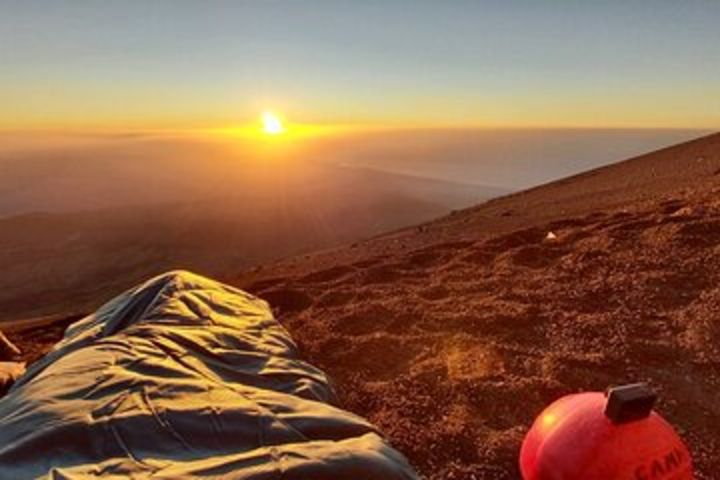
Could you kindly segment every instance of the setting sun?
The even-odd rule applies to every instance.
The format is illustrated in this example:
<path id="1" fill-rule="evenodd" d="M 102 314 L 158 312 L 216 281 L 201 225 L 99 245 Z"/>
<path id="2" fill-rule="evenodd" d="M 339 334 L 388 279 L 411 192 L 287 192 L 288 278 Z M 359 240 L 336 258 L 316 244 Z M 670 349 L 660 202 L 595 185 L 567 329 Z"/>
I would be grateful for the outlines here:
<path id="1" fill-rule="evenodd" d="M 281 119 L 277 115 L 270 111 L 266 111 L 262 113 L 261 122 L 262 120 L 262 129 L 265 134 L 272 135 L 277 135 L 285 133 L 285 128 Z"/>

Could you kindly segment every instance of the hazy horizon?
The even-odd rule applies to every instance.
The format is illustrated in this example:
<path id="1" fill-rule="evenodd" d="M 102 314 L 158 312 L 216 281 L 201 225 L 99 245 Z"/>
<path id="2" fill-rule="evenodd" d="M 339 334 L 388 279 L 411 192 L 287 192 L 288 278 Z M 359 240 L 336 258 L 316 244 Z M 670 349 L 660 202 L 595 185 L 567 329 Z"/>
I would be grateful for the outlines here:
<path id="1" fill-rule="evenodd" d="M 108 182 L 107 176 L 117 174 L 116 168 L 124 163 L 123 170 L 130 171 L 140 166 L 150 173 L 154 164 L 161 170 L 174 165 L 182 171 L 206 169 L 199 177 L 209 181 L 223 169 L 233 172 L 232 177 L 252 181 L 258 171 L 265 172 L 269 179 L 285 171 L 301 172 L 322 164 L 344 167 L 363 168 L 464 185 L 475 185 L 513 191 L 531 187 L 709 134 L 708 130 L 670 129 L 518 129 L 426 128 L 422 129 L 404 129 L 352 130 L 313 137 L 284 140 L 279 144 L 231 135 L 196 132 L 126 132 L 121 134 L 109 132 L 30 132 L 0 133 L 0 171 L 5 173 L 5 183 L 0 176 L 0 194 L 18 189 L 17 174 L 31 182 L 56 176 L 57 182 L 68 181 L 68 175 L 82 175 L 84 181 Z M 82 173 L 67 166 L 84 164 Z"/>

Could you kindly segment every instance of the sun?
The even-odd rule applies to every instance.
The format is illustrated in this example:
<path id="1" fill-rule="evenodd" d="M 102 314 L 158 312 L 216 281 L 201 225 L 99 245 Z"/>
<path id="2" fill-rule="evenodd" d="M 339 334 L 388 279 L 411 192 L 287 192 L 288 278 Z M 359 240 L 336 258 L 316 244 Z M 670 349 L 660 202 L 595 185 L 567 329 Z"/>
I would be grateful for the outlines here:
<path id="1" fill-rule="evenodd" d="M 264 111 L 261 116 L 262 128 L 263 133 L 270 135 L 279 135 L 285 133 L 286 130 L 280 117 L 271 111 Z"/>

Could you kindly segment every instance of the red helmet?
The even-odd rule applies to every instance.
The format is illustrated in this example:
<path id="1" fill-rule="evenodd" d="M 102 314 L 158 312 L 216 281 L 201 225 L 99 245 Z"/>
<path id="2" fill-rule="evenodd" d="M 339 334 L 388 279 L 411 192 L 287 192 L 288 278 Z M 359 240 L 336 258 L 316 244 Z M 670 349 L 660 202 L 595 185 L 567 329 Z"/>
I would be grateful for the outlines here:
<path id="1" fill-rule="evenodd" d="M 592 392 L 565 396 L 547 407 L 535 421 L 523 442 L 520 455 L 520 468 L 524 480 L 693 480 L 691 457 L 687 448 L 672 427 L 659 415 L 652 410 L 656 397 L 645 384 L 635 384 L 611 389 L 606 393 Z"/>

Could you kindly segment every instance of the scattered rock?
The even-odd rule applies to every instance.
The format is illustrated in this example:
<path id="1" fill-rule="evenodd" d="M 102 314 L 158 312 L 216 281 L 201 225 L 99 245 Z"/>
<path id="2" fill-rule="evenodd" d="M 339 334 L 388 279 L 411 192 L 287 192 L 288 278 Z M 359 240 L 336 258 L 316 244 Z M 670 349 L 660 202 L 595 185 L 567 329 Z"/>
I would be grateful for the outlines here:
<path id="1" fill-rule="evenodd" d="M 672 213 L 670 216 L 674 218 L 681 217 L 687 217 L 692 216 L 694 212 L 692 208 L 688 206 L 685 206 Z"/>
<path id="2" fill-rule="evenodd" d="M 313 305 L 313 299 L 308 295 L 302 291 L 289 288 L 279 288 L 262 292 L 261 298 L 270 303 L 276 313 L 284 314 L 303 311 Z"/>
<path id="3" fill-rule="evenodd" d="M 21 352 L 0 330 L 0 361 L 12 360 L 19 356 Z"/>

